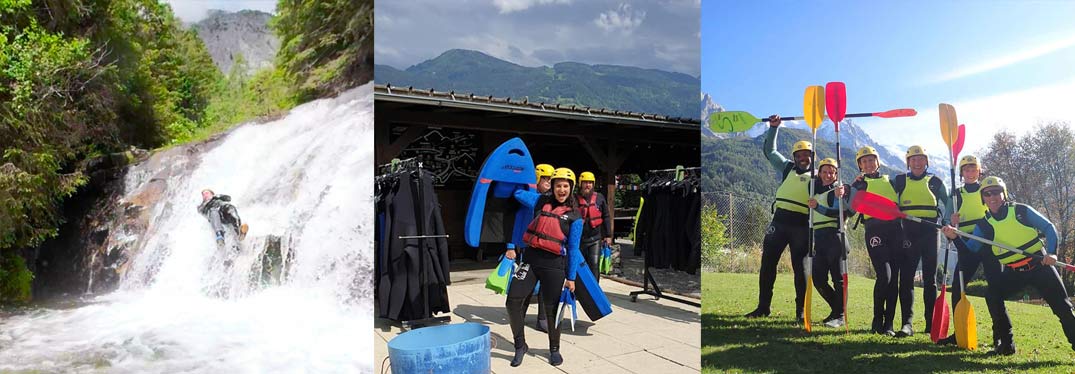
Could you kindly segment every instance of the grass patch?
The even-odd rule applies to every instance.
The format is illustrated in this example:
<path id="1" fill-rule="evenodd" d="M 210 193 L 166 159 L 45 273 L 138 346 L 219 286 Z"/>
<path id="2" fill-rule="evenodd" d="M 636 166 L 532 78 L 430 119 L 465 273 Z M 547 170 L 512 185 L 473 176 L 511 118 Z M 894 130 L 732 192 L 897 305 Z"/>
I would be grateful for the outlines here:
<path id="1" fill-rule="evenodd" d="M 978 321 L 979 351 L 968 351 L 952 346 L 934 346 L 923 330 L 921 291 L 916 291 L 914 324 L 917 331 L 914 336 L 900 339 L 868 333 L 872 317 L 872 279 L 852 276 L 850 280 L 849 317 L 851 331 L 849 335 L 842 329 L 831 329 L 819 324 L 830 311 L 815 291 L 812 307 L 814 326 L 812 333 L 807 333 L 794 324 L 794 290 L 790 274 L 780 274 L 776 282 L 771 317 L 752 320 L 741 317 L 757 306 L 758 275 L 751 274 L 703 273 L 702 346 L 703 373 L 950 373 L 1075 373 L 1075 356 L 1065 338 L 1058 320 L 1047 307 L 1009 302 L 1006 307 L 1013 321 L 1018 354 L 1008 357 L 989 357 L 985 355 L 992 340 L 991 323 L 983 297 L 970 297 Z"/>

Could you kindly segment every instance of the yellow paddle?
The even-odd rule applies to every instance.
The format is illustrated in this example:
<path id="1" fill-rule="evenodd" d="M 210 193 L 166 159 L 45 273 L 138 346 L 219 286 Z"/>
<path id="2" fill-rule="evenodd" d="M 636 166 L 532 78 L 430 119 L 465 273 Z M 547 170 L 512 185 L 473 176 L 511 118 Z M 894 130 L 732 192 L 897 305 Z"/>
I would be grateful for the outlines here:
<path id="1" fill-rule="evenodd" d="M 812 132 L 812 145 L 816 143 L 816 133 L 823 120 L 825 109 L 825 95 L 823 86 L 808 86 L 804 98 L 804 118 Z M 804 259 L 804 274 L 806 278 L 806 293 L 804 303 L 803 325 L 806 332 L 811 332 L 811 308 L 813 288 L 812 275 L 812 263 L 815 252 L 814 248 L 813 209 L 809 209 L 809 235 L 808 240 L 809 252 Z M 811 153 L 809 196 L 814 197 L 816 151 Z"/>
<path id="2" fill-rule="evenodd" d="M 960 271 L 961 297 L 956 306 L 955 311 L 955 331 L 957 346 L 970 350 L 976 350 L 978 345 L 977 341 L 976 320 L 973 308 L 966 295 L 966 285 L 963 281 L 963 273 Z"/>

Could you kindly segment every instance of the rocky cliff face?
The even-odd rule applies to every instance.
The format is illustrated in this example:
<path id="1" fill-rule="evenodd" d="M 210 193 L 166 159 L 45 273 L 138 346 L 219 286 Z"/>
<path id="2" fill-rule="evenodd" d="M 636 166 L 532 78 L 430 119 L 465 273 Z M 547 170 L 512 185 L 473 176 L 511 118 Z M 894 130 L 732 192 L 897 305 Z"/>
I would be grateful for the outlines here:
<path id="1" fill-rule="evenodd" d="M 701 114 L 702 130 L 703 136 L 707 136 L 724 137 L 724 134 L 715 134 L 709 129 L 708 122 L 708 118 L 712 113 L 723 112 L 724 108 L 720 105 L 714 102 L 711 96 L 703 91 L 701 99 Z"/>
<path id="2" fill-rule="evenodd" d="M 140 150 L 114 155 L 98 160 L 90 177 L 90 182 L 65 204 L 65 214 L 68 221 L 60 229 L 59 236 L 43 244 L 37 252 L 35 267 L 34 293 L 36 299 L 47 299 L 71 295 L 96 294 L 113 290 L 147 233 L 151 231 L 149 211 L 160 208 L 162 194 L 166 189 L 169 181 L 186 174 L 198 164 L 198 155 L 216 145 L 216 139 L 202 143 L 175 147 L 152 155 Z"/>
<path id="3" fill-rule="evenodd" d="M 208 17 L 192 26 L 196 31 L 205 44 L 214 62 L 221 71 L 228 75 L 240 54 L 246 62 L 248 74 L 273 65 L 275 54 L 279 47 L 279 40 L 269 27 L 268 23 L 273 15 L 259 11 L 245 10 L 233 13 L 219 10 L 210 10 Z"/>

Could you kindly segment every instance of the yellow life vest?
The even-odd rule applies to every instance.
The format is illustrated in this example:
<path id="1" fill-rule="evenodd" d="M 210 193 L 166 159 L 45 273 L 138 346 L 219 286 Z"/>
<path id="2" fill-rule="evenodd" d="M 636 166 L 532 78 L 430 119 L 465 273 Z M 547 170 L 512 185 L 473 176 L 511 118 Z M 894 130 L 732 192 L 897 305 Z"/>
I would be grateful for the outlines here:
<path id="1" fill-rule="evenodd" d="M 912 179 L 909 173 L 905 179 L 905 186 L 899 197 L 899 202 L 900 210 L 912 216 L 923 218 L 935 218 L 938 216 L 937 207 L 937 198 L 929 188 L 929 182 L 933 175 L 927 175 L 918 180 Z"/>
<path id="2" fill-rule="evenodd" d="M 810 180 L 809 170 L 798 174 L 794 168 L 789 170 L 782 183 L 777 191 L 775 204 L 776 208 L 799 213 L 808 214 L 809 210 L 807 203 L 809 199 L 809 188 Z"/>
<path id="3" fill-rule="evenodd" d="M 818 194 L 813 197 L 817 200 L 818 205 L 829 209 L 830 211 L 829 215 L 822 214 L 816 211 L 813 212 L 813 225 L 814 229 L 829 228 L 836 228 L 839 216 L 839 203 L 837 202 L 837 207 L 830 207 L 828 204 L 828 198 L 831 194 L 835 194 L 835 191 L 830 191 L 823 194 Z M 832 186 L 825 186 L 824 189 L 832 188 Z"/>
<path id="4" fill-rule="evenodd" d="M 1012 247 L 1022 250 L 1028 253 L 1037 253 L 1042 251 L 1044 244 L 1040 238 L 1040 233 L 1034 228 L 1019 222 L 1016 216 L 1016 204 L 1006 206 L 1007 212 L 1003 220 L 996 220 L 992 215 L 988 215 L 986 220 L 992 227 L 994 231 L 994 241 Z M 1012 252 L 993 246 L 992 251 L 999 262 L 1006 265 L 1024 260 L 1026 256 Z"/>
<path id="5" fill-rule="evenodd" d="M 894 202 L 897 200 L 897 194 L 892 186 L 888 175 L 881 175 L 879 178 L 875 178 L 864 176 L 863 180 L 867 183 L 866 191 L 877 194 Z M 863 218 L 867 220 L 871 219 L 871 216 L 863 214 Z"/>
<path id="6" fill-rule="evenodd" d="M 964 232 L 973 234 L 976 224 L 984 222 L 988 208 L 982 201 L 980 193 L 980 188 L 974 192 L 968 192 L 965 186 L 959 189 L 960 196 L 961 200 L 959 209 L 960 219 L 959 229 Z"/>

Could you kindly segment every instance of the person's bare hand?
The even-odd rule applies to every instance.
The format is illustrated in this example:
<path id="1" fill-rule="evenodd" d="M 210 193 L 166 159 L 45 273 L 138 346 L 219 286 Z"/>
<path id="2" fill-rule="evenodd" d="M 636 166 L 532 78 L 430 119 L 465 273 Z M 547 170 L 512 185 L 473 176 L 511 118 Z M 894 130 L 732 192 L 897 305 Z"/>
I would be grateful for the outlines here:
<path id="1" fill-rule="evenodd" d="M 775 128 L 780 126 L 782 122 L 781 117 L 775 114 L 768 117 L 770 127 Z"/>

